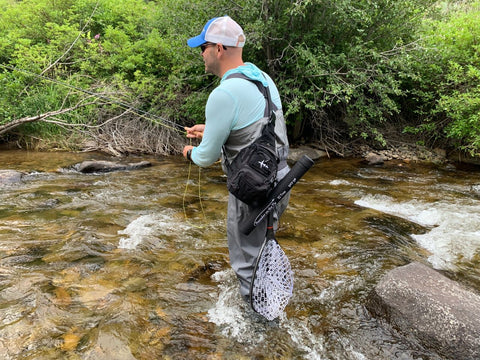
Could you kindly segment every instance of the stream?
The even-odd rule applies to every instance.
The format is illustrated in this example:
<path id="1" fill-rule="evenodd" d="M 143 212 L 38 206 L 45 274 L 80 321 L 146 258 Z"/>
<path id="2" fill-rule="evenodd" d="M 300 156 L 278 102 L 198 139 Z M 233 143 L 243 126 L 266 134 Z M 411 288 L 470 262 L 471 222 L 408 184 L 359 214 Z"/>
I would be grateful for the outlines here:
<path id="1" fill-rule="evenodd" d="M 0 168 L 25 172 L 21 183 L 0 185 L 0 358 L 5 360 L 82 359 L 209 359 L 446 360 L 416 343 L 406 340 L 382 321 L 372 318 L 364 306 L 369 293 L 389 270 L 416 261 L 424 263 L 478 293 L 480 288 L 480 169 L 463 166 L 392 162 L 379 167 L 368 166 L 357 159 L 320 159 L 293 188 L 289 206 L 282 218 L 276 237 L 289 258 L 295 275 L 294 294 L 283 316 L 278 321 L 266 322 L 250 310 L 240 297 L 236 278 L 229 265 L 226 241 L 226 181 L 219 164 L 200 170 L 180 157 L 128 157 L 127 162 L 149 160 L 153 166 L 139 170 L 94 174 L 77 173 L 72 166 L 84 160 L 113 160 L 105 155 L 92 153 L 53 153 L 0 150 Z"/>

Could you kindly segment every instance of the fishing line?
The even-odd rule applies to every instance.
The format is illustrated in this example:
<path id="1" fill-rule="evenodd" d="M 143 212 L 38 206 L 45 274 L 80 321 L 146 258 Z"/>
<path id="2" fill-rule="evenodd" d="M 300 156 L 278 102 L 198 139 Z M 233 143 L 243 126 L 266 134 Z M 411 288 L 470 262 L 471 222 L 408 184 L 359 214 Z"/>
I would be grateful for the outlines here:
<path id="1" fill-rule="evenodd" d="M 191 161 L 189 163 L 187 180 L 183 196 L 183 206 L 184 216 L 187 222 L 189 222 L 192 227 L 200 228 L 204 228 L 203 227 L 193 224 L 189 221 L 186 208 L 186 198 L 188 190 L 188 185 L 190 181 L 191 177 L 191 171 L 193 164 Z M 202 167 L 198 166 L 198 194 L 199 202 L 202 213 L 203 218 L 205 221 L 206 217 L 202 201 L 201 190 L 201 168 Z M 191 143 L 191 138 L 190 140 L 190 145 Z"/>
<path id="2" fill-rule="evenodd" d="M 87 90 L 81 88 L 58 80 L 50 78 L 46 76 L 37 74 L 28 70 L 18 68 L 14 66 L 8 65 L 0 64 L 0 67 L 7 69 L 11 71 L 15 71 L 19 72 L 45 80 L 56 84 L 62 86 L 78 91 L 119 106 L 127 110 L 130 110 L 135 113 L 139 116 L 156 124 L 163 126 L 184 135 L 185 131 L 183 126 L 170 120 L 164 118 L 157 115 L 152 114 L 146 111 L 144 111 L 124 102 Z M 155 120 L 161 120 L 159 122 Z"/>

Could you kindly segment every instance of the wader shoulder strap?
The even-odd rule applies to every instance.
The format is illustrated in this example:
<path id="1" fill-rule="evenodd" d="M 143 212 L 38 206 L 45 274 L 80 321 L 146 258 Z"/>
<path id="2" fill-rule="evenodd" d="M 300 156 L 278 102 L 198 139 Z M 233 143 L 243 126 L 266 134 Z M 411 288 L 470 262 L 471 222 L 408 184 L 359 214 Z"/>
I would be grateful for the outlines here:
<path id="1" fill-rule="evenodd" d="M 271 98 L 269 88 L 264 86 L 262 82 L 258 80 L 254 80 L 241 73 L 233 73 L 225 78 L 225 80 L 227 79 L 234 78 L 238 78 L 247 80 L 255 84 L 260 92 L 262 93 L 266 101 L 266 105 L 264 113 L 264 117 L 270 117 L 271 112 L 277 110 L 277 108 L 275 104 L 271 101 Z"/>
<path id="2" fill-rule="evenodd" d="M 262 132 L 262 137 L 270 143 L 273 149 L 275 149 L 275 118 L 276 120 L 275 111 L 279 108 L 272 102 L 269 88 L 264 86 L 262 82 L 258 80 L 254 80 L 248 77 L 241 73 L 233 73 L 224 79 L 237 78 L 244 79 L 249 81 L 255 84 L 264 97 L 266 101 L 265 109 L 264 114 L 264 118 L 268 118 L 268 121 L 264 128 Z M 226 154 L 225 145 L 223 145 L 222 150 L 225 157 L 225 164 L 228 170 L 230 168 L 230 164 L 227 158 Z"/>

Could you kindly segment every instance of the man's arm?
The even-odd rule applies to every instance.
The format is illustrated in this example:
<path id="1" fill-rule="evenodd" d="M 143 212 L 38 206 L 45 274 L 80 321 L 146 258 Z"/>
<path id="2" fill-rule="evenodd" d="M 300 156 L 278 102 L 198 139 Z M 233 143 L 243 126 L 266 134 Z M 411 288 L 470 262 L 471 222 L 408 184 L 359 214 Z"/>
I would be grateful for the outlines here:
<path id="1" fill-rule="evenodd" d="M 191 148 L 191 160 L 196 164 L 203 167 L 209 166 L 219 159 L 222 147 L 230 134 L 231 128 L 237 116 L 237 106 L 233 97 L 229 92 L 222 89 L 216 88 L 210 95 L 206 107 L 206 124 L 203 125 L 202 140 L 200 144 L 196 148 L 189 145 L 184 148 L 184 156 L 187 157 L 188 152 Z M 196 125 L 191 128 L 195 131 L 202 130 L 202 125 Z"/>

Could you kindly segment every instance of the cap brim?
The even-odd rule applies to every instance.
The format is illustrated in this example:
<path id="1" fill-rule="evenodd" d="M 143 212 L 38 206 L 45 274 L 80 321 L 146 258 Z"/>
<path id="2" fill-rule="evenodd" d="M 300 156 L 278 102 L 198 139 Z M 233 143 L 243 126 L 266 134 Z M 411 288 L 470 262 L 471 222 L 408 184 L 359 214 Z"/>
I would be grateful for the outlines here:
<path id="1" fill-rule="evenodd" d="M 198 36 L 188 39 L 187 42 L 188 46 L 193 48 L 201 46 L 202 44 L 206 43 L 206 40 L 205 40 L 203 35 L 198 35 Z"/>

